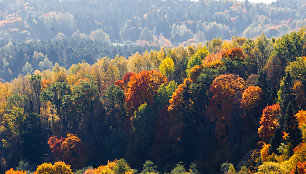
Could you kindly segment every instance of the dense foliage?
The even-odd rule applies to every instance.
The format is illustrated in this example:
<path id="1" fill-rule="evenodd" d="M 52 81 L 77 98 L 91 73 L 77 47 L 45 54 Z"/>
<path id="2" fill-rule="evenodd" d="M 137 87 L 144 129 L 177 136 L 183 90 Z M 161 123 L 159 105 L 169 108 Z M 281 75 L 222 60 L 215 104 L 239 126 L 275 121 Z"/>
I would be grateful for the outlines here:
<path id="1" fill-rule="evenodd" d="M 305 28 L 288 34 L 276 39 L 267 39 L 263 34 L 254 39 L 234 37 L 230 42 L 214 39 L 204 45 L 200 44 L 186 47 L 168 48 L 137 53 L 127 58 L 117 56 L 112 59 L 106 57 L 99 59 L 93 64 L 83 62 L 73 65 L 68 69 L 57 64 L 50 70 L 38 70 L 5 83 L 0 82 L 0 171 L 10 173 L 23 173 L 27 171 L 36 171 L 36 173 L 109 173 L 153 173 L 165 172 L 176 173 L 217 173 L 221 171 L 225 173 L 246 172 L 257 173 L 267 173 L 271 172 L 282 173 L 301 173 L 305 171 L 306 138 L 305 111 L 306 37 Z"/>

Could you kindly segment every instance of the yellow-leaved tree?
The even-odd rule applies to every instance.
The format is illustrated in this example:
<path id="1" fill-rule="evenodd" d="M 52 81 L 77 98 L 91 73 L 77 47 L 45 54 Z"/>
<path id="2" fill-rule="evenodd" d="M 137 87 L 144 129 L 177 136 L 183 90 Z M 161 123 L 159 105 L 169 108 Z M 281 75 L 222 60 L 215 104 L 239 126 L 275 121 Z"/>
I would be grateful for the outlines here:
<path id="1" fill-rule="evenodd" d="M 160 70 L 162 74 L 168 77 L 173 74 L 174 70 L 175 70 L 174 61 L 169 57 L 165 59 L 161 62 L 161 63 L 159 67 Z"/>

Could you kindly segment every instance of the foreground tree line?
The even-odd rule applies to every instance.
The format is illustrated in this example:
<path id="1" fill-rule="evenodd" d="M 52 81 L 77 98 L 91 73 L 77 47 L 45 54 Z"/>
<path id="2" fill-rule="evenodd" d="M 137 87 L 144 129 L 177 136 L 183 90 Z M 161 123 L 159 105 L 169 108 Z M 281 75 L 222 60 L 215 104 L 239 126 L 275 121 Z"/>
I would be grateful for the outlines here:
<path id="1" fill-rule="evenodd" d="M 271 40 L 262 35 L 254 39 L 233 37 L 231 41 L 213 40 L 202 45 L 155 50 L 141 54 L 137 53 L 127 58 L 117 56 L 113 59 L 105 57 L 90 65 L 84 61 L 67 69 L 56 64 L 52 70 L 36 71 L 32 74 L 18 77 L 10 82 L 0 83 L 0 139 L 1 172 L 18 173 L 34 171 L 38 173 L 120 173 L 162 173 L 166 172 L 177 173 L 217 173 L 221 171 L 225 173 L 267 173 L 271 172 L 282 173 L 305 173 L 306 130 L 305 112 L 306 70 L 306 53 L 305 28 Z"/>

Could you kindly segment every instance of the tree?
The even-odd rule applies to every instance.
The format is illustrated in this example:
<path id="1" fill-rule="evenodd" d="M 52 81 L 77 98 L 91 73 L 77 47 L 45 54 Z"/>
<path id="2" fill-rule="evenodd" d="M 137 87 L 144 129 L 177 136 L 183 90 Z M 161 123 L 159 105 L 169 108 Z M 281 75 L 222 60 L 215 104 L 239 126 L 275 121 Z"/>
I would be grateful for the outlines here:
<path id="1" fill-rule="evenodd" d="M 278 92 L 278 98 L 280 105 L 282 109 L 282 112 L 285 113 L 287 107 L 289 103 L 289 102 L 293 102 L 295 105 L 295 100 L 293 88 L 293 84 L 292 80 L 293 80 L 290 74 L 290 73 L 287 72 L 286 75 L 281 82 L 279 91 Z"/>
<path id="2" fill-rule="evenodd" d="M 201 49 L 200 49 L 188 60 L 187 69 L 191 69 L 192 68 L 196 65 L 201 65 L 202 63 L 202 61 L 209 53 L 206 47 L 205 47 Z"/>
<path id="3" fill-rule="evenodd" d="M 277 57 L 279 57 L 282 63 L 283 67 L 285 67 L 287 63 L 287 62 L 291 62 L 296 60 L 297 57 L 299 57 L 303 56 L 303 46 L 304 42 L 302 38 L 303 38 L 303 32 L 292 32 L 292 33 L 284 35 L 283 37 L 277 40 L 275 48 L 276 53 Z"/>
<path id="4" fill-rule="evenodd" d="M 34 113 L 29 114 L 25 113 L 23 109 L 18 107 L 14 107 L 2 116 L 1 125 L 0 135 L 4 149 L 8 152 L 5 154 L 10 156 L 7 160 L 12 160 L 17 162 L 21 159 L 25 159 L 29 160 L 33 162 L 39 161 L 41 157 L 42 143 L 43 138 L 42 133 L 39 116 Z"/>
<path id="5" fill-rule="evenodd" d="M 119 159 L 114 167 L 114 169 L 113 169 L 115 174 L 124 174 L 130 172 L 132 172 L 133 171 L 129 165 L 128 164 L 126 160 L 124 159 L 120 159 L 120 161 Z"/>
<path id="6" fill-rule="evenodd" d="M 263 92 L 260 87 L 249 86 L 247 89 L 245 89 L 242 95 L 241 103 L 241 107 L 246 109 L 247 110 L 251 110 L 259 106 L 261 102 L 262 98 Z"/>
<path id="7" fill-rule="evenodd" d="M 254 53 L 258 66 L 258 70 L 262 69 L 265 65 L 273 50 L 273 46 L 271 41 L 267 39 L 267 37 L 263 34 L 260 35 L 260 36 L 256 38 L 255 43 Z"/>
<path id="8" fill-rule="evenodd" d="M 208 105 L 207 115 L 210 121 L 215 123 L 215 133 L 218 139 L 223 142 L 226 142 L 228 137 L 226 135 L 229 130 L 231 126 L 232 119 L 237 119 L 240 117 L 234 112 L 234 106 L 240 103 L 238 98 L 240 98 L 242 93 L 245 88 L 245 84 L 244 80 L 237 75 L 229 74 L 227 75 L 221 75 L 216 78 L 213 82 L 210 87 L 210 91 L 212 95 L 209 106 Z"/>
<path id="9" fill-rule="evenodd" d="M 160 110 L 169 104 L 169 100 L 171 99 L 172 95 L 175 91 L 177 87 L 177 83 L 174 81 L 170 81 L 168 85 L 162 84 L 160 86 L 157 92 L 156 99 L 155 99 L 157 107 Z"/>
<path id="10" fill-rule="evenodd" d="M 33 98 L 32 96 L 31 102 L 33 102 L 33 110 L 32 112 L 39 114 L 40 114 L 41 100 L 40 102 L 41 86 L 41 75 L 34 75 L 30 77 L 29 81 L 31 85 L 33 94 Z"/>
<path id="11" fill-rule="evenodd" d="M 69 126 L 68 128 L 69 116 L 70 113 L 67 107 L 72 107 L 70 103 L 71 103 L 71 93 L 72 93 L 70 85 L 64 82 L 56 82 L 52 84 L 46 89 L 41 93 L 41 96 L 42 100 L 46 101 L 50 101 L 55 107 L 57 116 L 59 116 L 61 124 L 61 131 L 65 132 L 66 130 L 70 128 Z"/>
<path id="12" fill-rule="evenodd" d="M 167 58 L 163 60 L 160 65 L 159 68 L 162 74 L 168 77 L 170 77 L 174 71 L 175 69 L 173 60 L 171 58 Z"/>
<path id="13" fill-rule="evenodd" d="M 295 116 L 298 122 L 300 130 L 301 128 L 302 130 L 303 125 L 306 125 L 306 111 L 302 110 L 301 110 L 295 114 Z"/>
<path id="14" fill-rule="evenodd" d="M 240 47 L 236 47 L 229 50 L 225 50 L 221 52 L 222 58 L 223 58 L 222 61 L 225 66 L 226 72 L 229 73 L 233 74 L 237 74 L 242 77 L 244 77 L 246 76 L 245 63 L 245 56 L 241 48 Z"/>
<path id="15" fill-rule="evenodd" d="M 166 83 L 167 83 L 167 78 L 160 73 L 160 72 L 152 70 L 153 71 L 142 71 L 139 73 L 131 77 L 130 81 L 128 83 L 128 89 L 125 94 L 126 102 L 127 109 L 130 115 L 130 116 L 134 114 L 134 110 L 135 112 L 141 104 L 146 103 L 151 106 L 154 102 L 154 99 L 158 89 L 161 84 Z"/>
<path id="16" fill-rule="evenodd" d="M 143 164 L 143 169 L 140 174 L 146 174 L 151 173 L 149 174 L 154 173 L 158 173 L 157 169 L 157 165 L 156 167 L 153 162 L 149 160 L 147 161 Z"/>
<path id="17" fill-rule="evenodd" d="M 136 73 L 131 72 L 126 74 L 125 74 L 122 79 L 123 80 L 119 80 L 114 83 L 114 84 L 118 86 L 123 90 L 125 91 L 128 90 L 128 86 L 127 86 L 129 81 L 130 81 L 132 76 L 136 75 Z"/>
<path id="18" fill-rule="evenodd" d="M 54 157 L 54 158 L 58 160 L 59 158 L 60 160 L 61 150 L 61 146 L 62 142 L 66 139 L 63 137 L 62 136 L 59 140 L 58 137 L 54 136 L 53 136 L 49 138 L 48 143 L 49 146 L 51 150 L 52 154 Z"/>
<path id="19" fill-rule="evenodd" d="M 64 161 L 76 168 L 82 167 L 85 165 L 86 165 L 87 160 L 87 156 L 85 146 L 81 140 L 75 135 L 71 134 L 67 134 L 67 138 L 62 142 L 61 146 L 61 150 L 62 154 L 61 155 Z"/>
<path id="20" fill-rule="evenodd" d="M 243 132 L 247 135 L 251 135 L 256 134 L 258 127 L 260 116 L 261 113 L 257 111 L 261 111 L 263 109 L 264 105 L 262 105 L 263 97 L 263 92 L 260 87 L 249 86 L 247 89 L 245 89 L 242 95 L 241 102 L 240 100 L 242 110 L 243 126 Z"/>
<path id="21" fill-rule="evenodd" d="M 57 159 L 61 159 L 71 165 L 75 168 L 83 167 L 86 164 L 87 160 L 87 155 L 84 143 L 75 135 L 71 134 L 67 134 L 66 138 L 61 137 L 60 139 L 54 136 L 49 138 L 48 144 L 53 154 Z"/>
<path id="22" fill-rule="evenodd" d="M 142 164 L 147 158 L 148 160 L 148 151 L 153 143 L 154 133 L 154 128 L 156 120 L 154 111 L 151 106 L 146 104 L 142 104 L 134 114 L 134 117 L 131 118 L 132 126 L 131 139 L 129 143 L 127 154 L 128 158 L 135 164 Z"/>
<path id="23" fill-rule="evenodd" d="M 279 125 L 279 119 L 281 111 L 279 104 L 275 104 L 271 106 L 267 106 L 263 111 L 263 113 L 260 120 L 260 126 L 258 130 L 259 136 L 261 137 L 262 141 L 266 143 L 266 144 L 270 144 L 270 141 Z"/>
<path id="24" fill-rule="evenodd" d="M 289 135 L 288 136 L 286 139 L 291 145 L 290 151 L 291 155 L 293 153 L 292 151 L 302 140 L 302 136 L 301 131 L 299 128 L 298 122 L 295 116 L 294 115 L 295 113 L 294 108 L 291 101 L 287 105 L 285 114 L 283 116 L 283 122 L 282 129 L 283 127 L 283 132 L 285 132 Z"/>
<path id="25" fill-rule="evenodd" d="M 191 80 L 189 79 L 185 79 L 183 84 L 180 84 L 172 95 L 171 99 L 169 100 L 169 104 L 168 111 L 170 111 L 174 110 L 179 111 L 183 110 L 183 108 L 184 108 L 188 109 L 184 111 L 186 111 L 190 109 L 193 102 L 192 103 L 189 90 L 189 86 L 191 85 Z"/>
<path id="26" fill-rule="evenodd" d="M 262 106 L 271 105 L 273 104 L 276 93 L 273 88 L 272 83 L 268 77 L 266 71 L 261 70 L 260 72 L 259 70 L 259 75 L 257 81 L 256 80 L 256 85 L 260 87 L 263 91 L 263 102 Z"/>

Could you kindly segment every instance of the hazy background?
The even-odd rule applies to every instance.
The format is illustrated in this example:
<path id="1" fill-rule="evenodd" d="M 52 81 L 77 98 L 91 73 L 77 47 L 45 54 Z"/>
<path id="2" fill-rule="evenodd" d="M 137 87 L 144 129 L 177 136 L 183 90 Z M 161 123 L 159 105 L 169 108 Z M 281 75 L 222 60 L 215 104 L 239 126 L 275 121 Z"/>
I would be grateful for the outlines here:
<path id="1" fill-rule="evenodd" d="M 229 40 L 235 36 L 239 37 L 254 38 L 263 33 L 269 38 L 278 37 L 306 25 L 305 2 L 300 0 L 281 0 L 271 4 L 257 3 L 251 3 L 255 0 L 244 1 L 214 0 L 202 0 L 197 2 L 177 0 L 111 0 L 50 0 L 46 1 L 36 0 L 0 0 L 0 79 L 9 80 L 21 74 L 26 74 L 36 69 L 41 70 L 53 68 L 55 61 L 66 68 L 85 59 L 89 63 L 93 63 L 99 58 L 106 56 L 113 58 L 117 55 L 129 56 L 133 53 L 160 47 L 172 47 L 181 45 L 185 46 L 196 43 L 209 41 L 215 38 L 220 38 L 224 40 Z M 270 0 L 264 2 L 272 2 Z"/>

